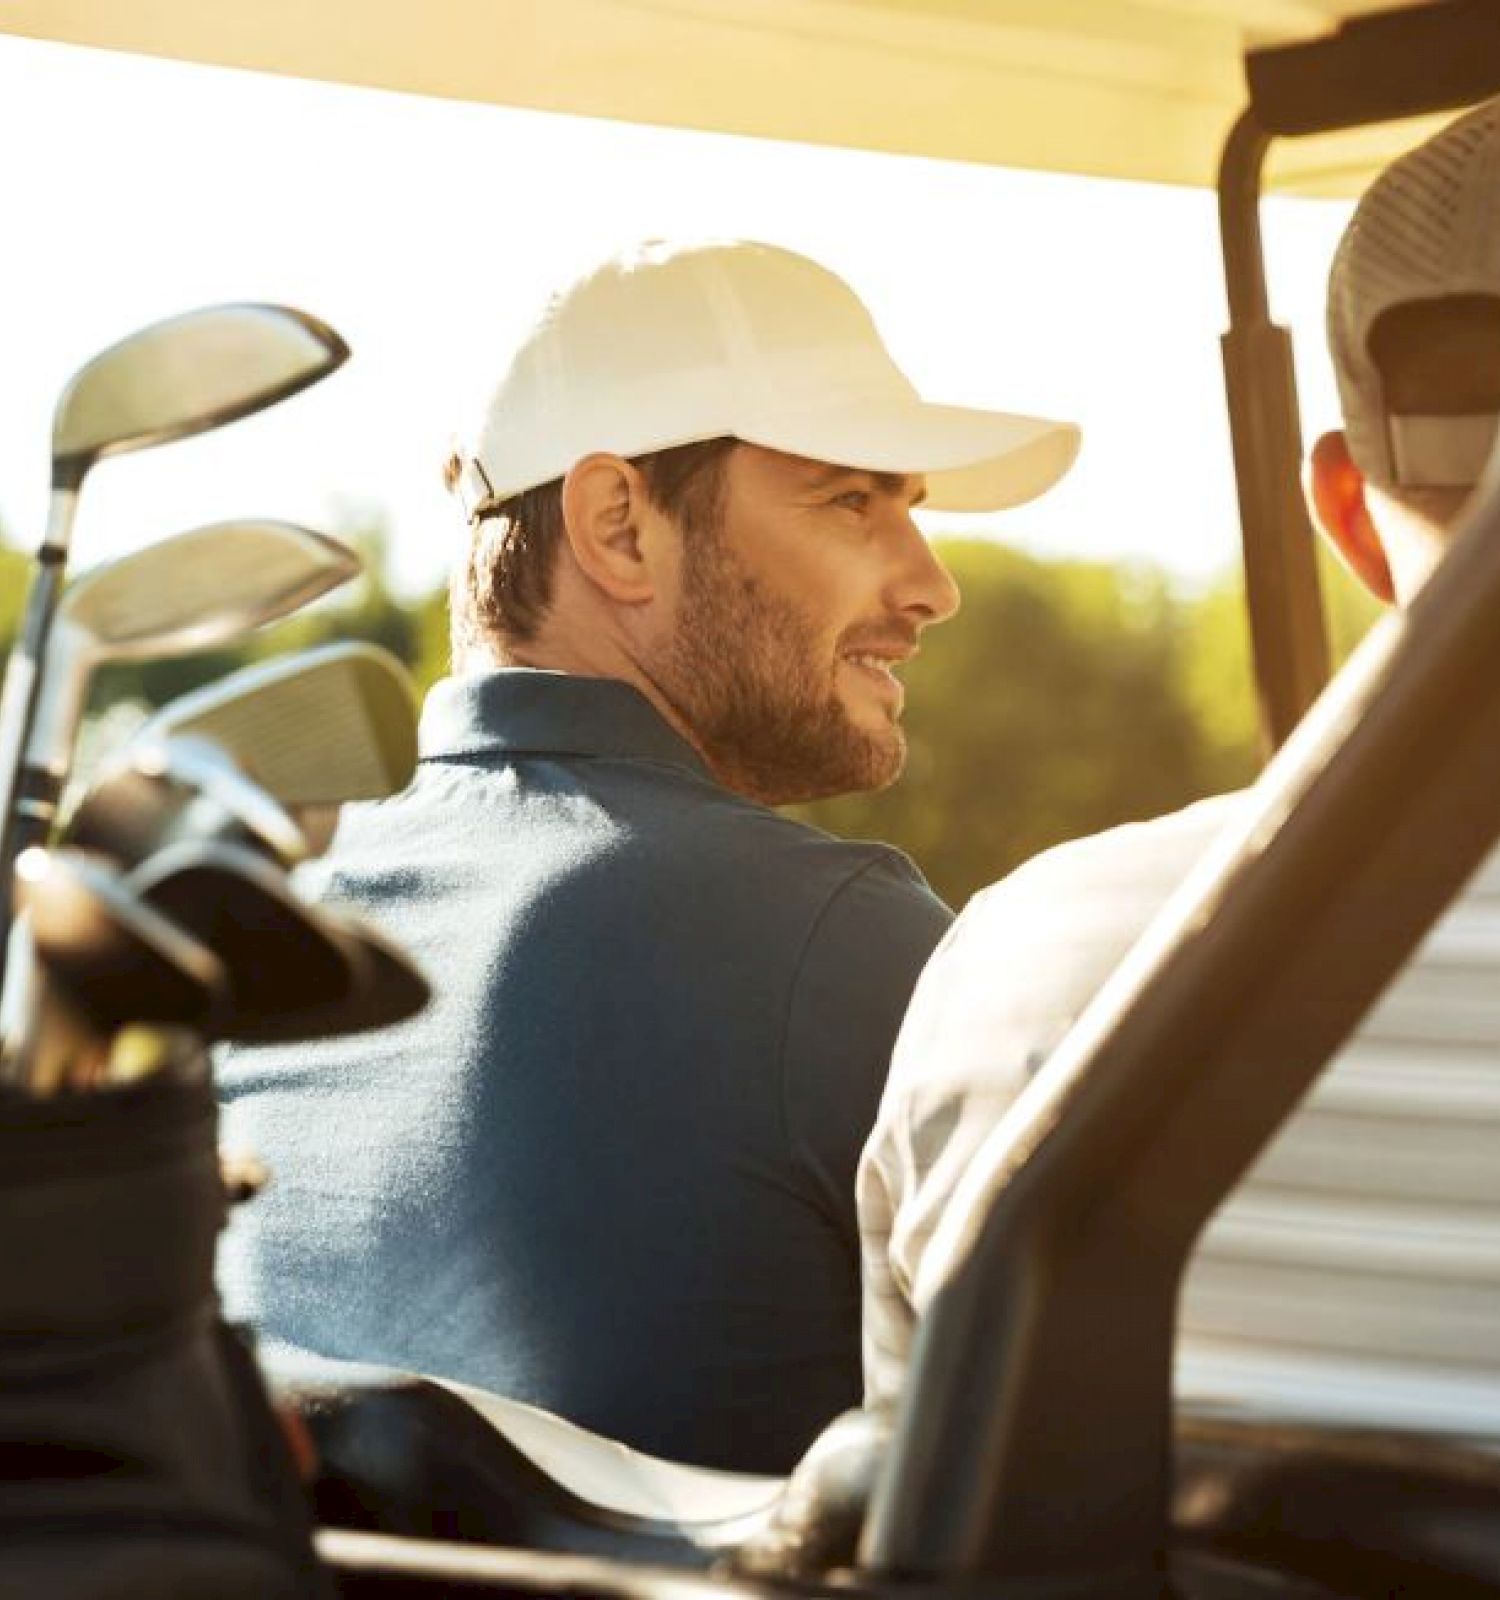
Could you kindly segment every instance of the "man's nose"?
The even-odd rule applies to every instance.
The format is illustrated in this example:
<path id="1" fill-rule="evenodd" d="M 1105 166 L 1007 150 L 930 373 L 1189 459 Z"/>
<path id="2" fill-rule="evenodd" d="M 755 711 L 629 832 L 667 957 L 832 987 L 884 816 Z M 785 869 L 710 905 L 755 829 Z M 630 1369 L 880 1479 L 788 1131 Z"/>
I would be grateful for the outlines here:
<path id="1" fill-rule="evenodd" d="M 929 541 L 909 514 L 903 514 L 897 549 L 899 553 L 890 583 L 890 598 L 894 606 L 920 627 L 952 618 L 960 606 L 960 593 L 956 583 Z"/>

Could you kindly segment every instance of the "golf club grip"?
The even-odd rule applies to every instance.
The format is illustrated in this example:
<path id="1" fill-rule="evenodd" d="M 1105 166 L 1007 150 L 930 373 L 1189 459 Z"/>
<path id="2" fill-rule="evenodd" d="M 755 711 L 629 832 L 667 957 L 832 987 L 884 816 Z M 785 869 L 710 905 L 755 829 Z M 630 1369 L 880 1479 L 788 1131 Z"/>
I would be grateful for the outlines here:
<path id="1" fill-rule="evenodd" d="M 12 919 L 14 863 L 19 852 L 17 805 L 21 793 L 23 760 L 40 696 L 41 667 L 63 577 L 63 552 L 44 544 L 40 564 L 28 594 L 22 630 L 8 662 L 0 708 L 0 984 L 4 976 L 5 953 Z"/>

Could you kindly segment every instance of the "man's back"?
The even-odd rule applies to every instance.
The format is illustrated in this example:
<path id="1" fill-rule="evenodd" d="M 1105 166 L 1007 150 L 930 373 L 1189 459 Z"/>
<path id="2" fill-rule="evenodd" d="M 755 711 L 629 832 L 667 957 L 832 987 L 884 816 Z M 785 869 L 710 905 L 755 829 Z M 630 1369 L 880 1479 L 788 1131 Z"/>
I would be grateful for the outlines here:
<path id="1" fill-rule="evenodd" d="M 328 896 L 358 907 L 404 943 L 431 978 L 437 996 L 427 1014 L 403 1028 L 332 1045 L 239 1053 L 226 1074 L 228 1135 L 267 1158 L 276 1182 L 232 1229 L 225 1280 L 232 1307 L 276 1335 L 324 1352 L 448 1375 L 534 1402 L 657 1454 L 750 1470 L 786 1469 L 825 1419 L 858 1399 L 858 1291 L 852 1175 L 911 983 L 949 917 L 896 852 L 838 842 L 730 794 L 633 689 L 607 681 L 514 670 L 443 685 L 424 714 L 424 766 L 407 796 L 354 813 L 341 829 Z"/>
<path id="2" fill-rule="evenodd" d="M 1205 1230 L 1183 1284 L 1176 1368 L 1178 1396 L 1195 1404 L 1334 1423 L 1413 1425 L 1444 1432 L 1500 1437 L 1500 1364 L 1491 1352 L 1500 1298 L 1500 1179 L 1491 1156 L 1500 1100 L 1486 1068 L 1500 1039 L 1500 858 L 1494 858 L 1471 884 Z M 912 1292 L 928 1237 L 970 1156 L 1237 808 L 1227 796 L 1057 848 L 977 898 L 958 921 L 920 983 L 899 1047 L 886 1103 L 859 1178 L 868 1280 L 866 1358 L 872 1389 L 883 1396 L 897 1389 L 910 1350 Z"/>
<path id="3" fill-rule="evenodd" d="M 1492 1337 L 1500 1301 L 1500 1196 L 1482 1127 L 1500 1108 L 1485 1068 L 1500 1038 L 1500 917 L 1492 862 L 1364 1021 L 1351 1043 L 1207 1228 L 1180 1295 L 1178 1392 L 1334 1422 L 1404 1423 L 1500 1437 L 1500 1372 Z M 1459 117 L 1384 171 L 1358 203 L 1334 257 L 1328 288 L 1328 333 L 1343 426 L 1321 435 L 1308 454 L 1307 489 L 1316 520 L 1355 575 L 1382 601 L 1408 606 L 1446 554 L 1492 456 L 1500 412 L 1500 99 Z M 1222 799 L 1050 851 L 967 907 L 920 982 L 894 1060 L 890 1089 L 859 1174 L 867 1269 L 867 1374 L 877 1394 L 899 1385 L 912 1330 L 912 1303 L 938 1288 L 918 1280 L 924 1245 L 967 1160 L 1233 812 Z"/>

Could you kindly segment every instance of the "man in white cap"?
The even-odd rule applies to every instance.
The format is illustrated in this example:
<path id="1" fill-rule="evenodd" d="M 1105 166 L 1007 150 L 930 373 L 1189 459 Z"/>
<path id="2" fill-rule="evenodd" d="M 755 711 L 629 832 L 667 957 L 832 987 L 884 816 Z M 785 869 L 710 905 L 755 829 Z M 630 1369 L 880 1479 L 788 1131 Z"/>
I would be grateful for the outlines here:
<path id="1" fill-rule="evenodd" d="M 786 1471 L 824 1422 L 859 1396 L 859 1280 L 853 1178 L 912 982 L 950 918 L 907 859 L 885 847 L 840 841 L 778 815 L 770 806 L 891 783 L 904 761 L 898 668 L 958 602 L 953 585 L 911 517 L 916 503 L 980 510 L 1040 494 L 1072 461 L 1076 430 L 1036 419 L 928 405 L 893 364 L 860 300 L 832 273 L 784 249 L 735 242 L 687 248 L 651 245 L 606 264 L 553 300 L 511 362 L 473 443 L 449 467 L 470 525 L 470 555 L 453 588 L 456 675 L 435 688 L 423 712 L 421 769 L 408 794 L 345 819 L 327 892 L 363 910 L 413 952 L 435 983 L 435 1003 L 410 1026 L 347 1044 L 239 1054 L 226 1077 L 228 1132 L 266 1156 L 277 1181 L 234 1230 L 225 1277 L 233 1307 L 272 1334 L 318 1351 L 456 1378 L 532 1402 L 657 1455 L 743 1470 Z"/>
<path id="2" fill-rule="evenodd" d="M 1500 1437 L 1500 1371 L 1494 1309 L 1500 1301 L 1500 1174 L 1492 1155 L 1500 1102 L 1491 1068 L 1500 1032 L 1500 857 L 1475 880 L 1207 1231 L 1188 1274 L 1181 1303 L 1176 1381 L 1179 1397 L 1270 1416 Z M 1165 818 L 1116 830 L 1049 851 L 970 903 L 922 975 L 899 1042 L 885 1099 L 858 1177 L 866 1282 L 865 1353 L 868 1397 L 887 1401 L 900 1390 L 916 1319 L 936 1286 L 922 1273 L 927 1243 L 969 1159 L 1234 810 L 1235 797 L 1219 797 Z M 1345 427 L 1318 440 L 1310 458 L 1311 493 L 1319 522 L 1358 575 L 1384 600 L 1408 601 L 1440 558 L 1493 446 L 1500 409 L 1500 101 L 1466 115 L 1384 173 L 1357 208 L 1333 266 L 1327 316 Z"/>

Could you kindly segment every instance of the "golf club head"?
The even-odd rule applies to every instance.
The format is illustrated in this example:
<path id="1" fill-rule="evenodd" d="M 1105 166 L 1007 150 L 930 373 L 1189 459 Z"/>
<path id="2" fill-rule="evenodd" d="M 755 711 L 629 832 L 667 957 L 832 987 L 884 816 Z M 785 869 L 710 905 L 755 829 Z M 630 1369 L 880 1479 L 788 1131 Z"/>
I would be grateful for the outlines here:
<path id="1" fill-rule="evenodd" d="M 102 864 L 72 852 L 32 849 L 17 859 L 17 882 L 21 908 L 27 918 L 31 946 L 48 980 L 65 991 L 69 1005 L 95 1035 L 106 1039 L 128 1023 L 168 1024 L 205 1033 L 225 1004 L 229 990 L 223 964 L 211 950 L 147 904 Z"/>
<path id="2" fill-rule="evenodd" d="M 268 1011 L 251 1025 L 246 1018 L 238 1023 L 234 1037 L 238 1042 L 263 1044 L 299 1041 L 360 1033 L 394 1025 L 419 1013 L 431 999 L 431 989 L 422 973 L 404 952 L 370 927 L 348 916 L 319 907 L 326 926 L 343 939 L 357 978 L 347 993 L 324 1004 L 299 1007 L 281 1006 Z"/>
<path id="3" fill-rule="evenodd" d="M 41 691 L 42 659 L 57 609 L 83 480 L 94 463 L 105 455 L 147 447 L 217 427 L 294 394 L 339 367 L 349 349 L 325 323 L 290 308 L 249 304 L 208 308 L 154 324 L 97 355 L 68 382 L 54 409 L 50 505 L 17 641 L 7 662 L 0 708 L 0 973 L 6 959 L 14 868 L 25 831 L 31 841 L 44 837 L 52 816 L 44 798 L 37 799 L 38 814 L 23 822 L 17 807 L 26 787 L 23 771 Z"/>
<path id="4" fill-rule="evenodd" d="M 160 852 L 135 868 L 125 881 L 134 892 L 214 951 L 226 968 L 229 1002 L 216 1021 L 215 1038 L 240 1039 L 266 1014 L 280 1010 L 314 1009 L 343 998 L 360 980 L 357 957 L 319 911 L 295 897 L 284 876 L 259 855 L 232 845 L 185 841 Z"/>
<path id="5" fill-rule="evenodd" d="M 105 662 L 180 655 L 218 646 L 286 615 L 353 577 L 361 568 L 358 555 L 337 541 L 288 522 L 236 519 L 178 534 L 85 574 L 64 591 L 43 656 L 40 691 L 25 754 L 20 796 L 19 846 L 44 842 L 71 759 L 93 670 Z"/>
<path id="6" fill-rule="evenodd" d="M 198 527 L 169 537 L 79 576 L 64 592 L 58 619 L 87 636 L 100 659 L 130 660 L 186 653 L 218 646 L 292 612 L 357 575 L 362 566 L 358 554 L 340 541 L 293 523 L 264 519 L 235 519 Z"/>
<path id="7" fill-rule="evenodd" d="M 401 790 L 409 781 L 416 764 L 416 696 L 408 674 L 391 653 L 366 644 L 335 644 L 294 656 L 256 664 L 169 704 L 147 723 L 144 732 L 167 738 L 187 734 L 208 739 L 223 748 L 245 772 L 286 807 L 335 806 L 351 800 L 379 798 Z"/>
<path id="8" fill-rule="evenodd" d="M 308 843 L 297 823 L 280 804 L 247 777 L 219 747 L 202 738 L 146 736 L 134 739 L 88 790 L 67 823 L 66 838 L 72 848 L 93 852 L 129 868 L 177 842 L 219 842 L 249 847 L 287 867 L 307 857 Z"/>
<path id="9" fill-rule="evenodd" d="M 126 880 L 129 887 L 212 949 L 226 966 L 230 1000 L 215 1023 L 214 1038 L 242 1043 L 307 1039 L 380 1027 L 414 1014 L 430 998 L 427 986 L 408 960 L 387 943 L 340 914 L 300 901 L 281 874 L 254 853 L 232 846 L 193 842 L 173 846 L 135 868 Z"/>
<path id="10" fill-rule="evenodd" d="M 61 394 L 54 412 L 52 448 L 54 488 L 76 487 L 94 462 L 105 456 L 164 443 L 221 426 L 291 396 L 335 370 L 348 358 L 348 347 L 328 325 L 295 309 L 272 305 L 242 304 L 206 308 L 167 319 L 139 331 L 98 354 L 74 375 Z"/>

